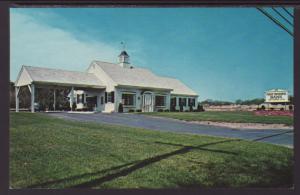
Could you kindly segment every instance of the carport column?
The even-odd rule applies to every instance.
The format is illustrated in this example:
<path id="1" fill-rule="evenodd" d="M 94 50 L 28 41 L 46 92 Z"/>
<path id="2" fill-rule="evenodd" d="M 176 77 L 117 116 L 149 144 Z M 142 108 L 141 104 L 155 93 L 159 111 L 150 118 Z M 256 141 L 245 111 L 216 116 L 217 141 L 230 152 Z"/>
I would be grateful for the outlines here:
<path id="1" fill-rule="evenodd" d="M 53 92 L 54 98 L 54 103 L 53 106 L 55 112 L 56 108 L 56 106 L 55 108 L 56 104 L 56 89 L 54 87 L 54 94 Z"/>
<path id="2" fill-rule="evenodd" d="M 19 112 L 19 98 L 18 94 L 20 89 L 20 87 L 15 87 L 15 100 L 16 108 L 16 112 Z"/>
<path id="3" fill-rule="evenodd" d="M 70 99 L 70 105 L 71 111 L 73 111 L 73 107 L 72 109 L 73 105 L 74 93 L 74 87 L 71 88 Z"/>
<path id="4" fill-rule="evenodd" d="M 177 111 L 178 107 L 180 110 L 179 106 L 180 108 L 179 103 L 179 97 L 176 97 L 176 104 L 175 108 Z"/>
<path id="5" fill-rule="evenodd" d="M 35 88 L 34 84 L 31 84 L 31 112 L 34 113 L 35 112 L 34 108 L 35 96 Z"/>
<path id="6" fill-rule="evenodd" d="M 99 111 L 100 109 L 100 95 L 97 95 L 97 110 L 95 111 Z"/>

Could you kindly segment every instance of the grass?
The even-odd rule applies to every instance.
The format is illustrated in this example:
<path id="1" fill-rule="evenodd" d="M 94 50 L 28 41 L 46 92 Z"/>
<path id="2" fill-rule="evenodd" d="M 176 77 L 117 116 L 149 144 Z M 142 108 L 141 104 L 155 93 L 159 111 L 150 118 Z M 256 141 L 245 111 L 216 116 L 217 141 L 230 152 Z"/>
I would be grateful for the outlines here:
<path id="1" fill-rule="evenodd" d="M 170 188 L 195 187 L 293 187 L 293 150 L 288 148 L 269 144 L 238 140 L 195 135 L 170 133 L 118 126 L 68 121 L 36 113 L 11 113 L 10 124 L 10 188 L 73 188 L 77 187 L 94 188 Z"/>
<path id="2" fill-rule="evenodd" d="M 188 121 L 206 121 L 223 122 L 246 123 L 255 123 L 274 124 L 278 124 L 293 125 L 293 117 L 287 116 L 262 116 L 256 115 L 252 112 L 242 111 L 207 111 L 203 112 L 163 112 L 141 113 L 143 114 L 155 116 L 165 117 L 183 120 Z"/>

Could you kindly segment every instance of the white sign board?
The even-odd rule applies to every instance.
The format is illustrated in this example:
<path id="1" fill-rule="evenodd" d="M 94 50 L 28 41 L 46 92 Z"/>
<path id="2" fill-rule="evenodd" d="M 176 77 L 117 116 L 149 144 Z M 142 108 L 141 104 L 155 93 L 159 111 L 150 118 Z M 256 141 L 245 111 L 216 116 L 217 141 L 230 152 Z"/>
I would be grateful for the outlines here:
<path id="1" fill-rule="evenodd" d="M 269 90 L 271 91 L 267 91 L 265 95 L 265 102 L 271 102 L 269 103 L 276 102 L 289 102 L 288 96 L 288 92 L 284 90 Z"/>

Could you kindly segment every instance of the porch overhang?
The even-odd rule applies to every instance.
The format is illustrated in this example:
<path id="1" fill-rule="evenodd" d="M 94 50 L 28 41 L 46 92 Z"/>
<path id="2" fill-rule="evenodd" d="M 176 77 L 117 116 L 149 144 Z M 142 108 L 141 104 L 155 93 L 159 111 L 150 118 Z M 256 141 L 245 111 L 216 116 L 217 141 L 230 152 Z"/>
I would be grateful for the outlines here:
<path id="1" fill-rule="evenodd" d="M 93 85 L 77 83 L 67 83 L 53 82 L 39 81 L 35 81 L 31 83 L 34 84 L 38 87 L 39 86 L 43 86 L 48 87 L 46 86 L 57 87 L 70 87 L 87 88 L 100 89 L 104 89 L 107 87 L 98 85 Z"/>

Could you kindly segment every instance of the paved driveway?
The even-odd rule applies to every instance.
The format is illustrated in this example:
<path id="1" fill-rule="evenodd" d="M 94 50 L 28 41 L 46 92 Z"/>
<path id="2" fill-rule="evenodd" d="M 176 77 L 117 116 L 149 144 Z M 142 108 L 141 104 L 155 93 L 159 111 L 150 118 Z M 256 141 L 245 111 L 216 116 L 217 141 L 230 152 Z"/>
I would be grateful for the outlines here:
<path id="1" fill-rule="evenodd" d="M 73 113 L 48 113 L 48 115 L 71 120 L 82 121 L 89 122 L 87 121 L 102 123 L 144 128 L 153 130 L 168 131 L 178 133 L 188 133 L 206 135 L 226 137 L 234 138 L 238 138 L 250 140 L 259 139 L 258 141 L 267 142 L 275 144 L 284 145 L 289 147 L 293 147 L 293 143 L 294 135 L 292 130 L 288 130 L 280 129 L 272 130 L 268 129 L 262 130 L 241 130 L 205 125 L 195 124 L 177 120 L 166 118 L 161 118 L 142 115 L 138 114 L 120 113 L 113 113 L 109 114 L 105 113 L 85 114 Z"/>

